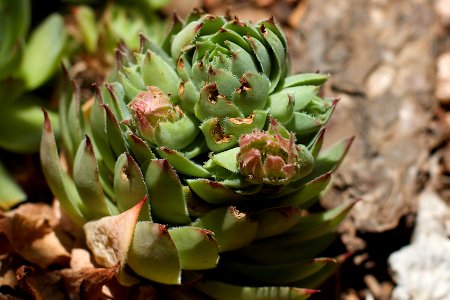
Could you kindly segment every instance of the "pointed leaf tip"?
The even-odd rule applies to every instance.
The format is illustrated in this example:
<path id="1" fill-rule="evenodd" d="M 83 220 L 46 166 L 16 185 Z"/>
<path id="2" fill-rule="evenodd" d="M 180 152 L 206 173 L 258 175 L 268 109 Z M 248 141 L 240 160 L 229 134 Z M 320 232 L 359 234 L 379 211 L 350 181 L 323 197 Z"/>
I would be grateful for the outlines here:
<path id="1" fill-rule="evenodd" d="M 346 155 L 352 144 L 355 139 L 355 135 L 351 136 L 345 139 L 346 144 L 344 152 L 345 154 L 343 155 Z"/>
<path id="2" fill-rule="evenodd" d="M 302 291 L 306 294 L 310 295 L 322 292 L 320 290 L 310 289 L 305 289 Z"/>
<path id="3" fill-rule="evenodd" d="M 86 141 L 86 148 L 90 155 L 93 155 L 94 153 L 93 145 L 91 140 L 88 135 L 85 135 Z"/>
<path id="4" fill-rule="evenodd" d="M 52 131 L 51 122 L 49 117 L 48 112 L 45 108 L 42 107 L 41 109 L 42 109 L 44 116 L 44 128 L 47 132 L 51 132 Z"/>

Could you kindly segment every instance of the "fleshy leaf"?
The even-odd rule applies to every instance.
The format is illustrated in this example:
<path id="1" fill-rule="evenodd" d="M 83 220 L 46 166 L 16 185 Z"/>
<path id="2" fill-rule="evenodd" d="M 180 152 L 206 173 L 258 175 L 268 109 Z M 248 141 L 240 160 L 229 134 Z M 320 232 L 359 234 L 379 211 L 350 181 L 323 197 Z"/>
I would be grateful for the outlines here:
<path id="1" fill-rule="evenodd" d="M 195 163 L 181 153 L 175 150 L 170 149 L 165 147 L 161 147 L 156 149 L 158 153 L 161 157 L 166 159 L 177 171 L 186 175 L 194 177 L 206 178 L 212 176 L 206 169 L 199 165 Z"/>
<path id="2" fill-rule="evenodd" d="M 114 175 L 114 189 L 115 201 L 120 211 L 126 211 L 132 207 L 147 195 L 147 190 L 141 170 L 130 154 L 124 152 L 117 160 Z M 141 210 L 139 220 L 146 220 L 151 221 L 150 214 L 150 209 L 147 201 Z"/>
<path id="3" fill-rule="evenodd" d="M 67 38 L 66 28 L 62 17 L 58 14 L 52 14 L 34 30 L 30 37 L 28 45 L 26 46 L 20 69 L 20 73 L 25 81 L 28 88 L 33 89 L 39 86 L 47 80 L 56 71 L 65 50 L 65 46 Z"/>
<path id="4" fill-rule="evenodd" d="M 200 228 L 190 226 L 188 227 L 180 227 L 169 229 L 169 233 L 177 248 L 179 255 L 182 270 L 201 270 L 215 268 L 219 259 L 218 252 L 218 245 L 213 232 Z"/>
<path id="5" fill-rule="evenodd" d="M 205 201 L 212 204 L 226 205 L 233 204 L 240 202 L 246 201 L 246 198 L 240 195 L 231 189 L 228 188 L 224 185 L 219 182 L 214 181 L 207 179 L 188 179 L 187 182 L 190 188 Z"/>
<path id="6" fill-rule="evenodd" d="M 312 260 L 299 262 L 293 261 L 286 264 L 274 265 L 252 264 L 254 263 L 232 261 L 225 259 L 221 260 L 219 267 L 223 272 L 231 277 L 230 280 L 238 283 L 248 281 L 260 285 L 287 285 L 293 282 L 298 281 L 316 273 L 329 264 L 336 264 L 335 260 L 331 258 L 318 258 Z"/>
<path id="7" fill-rule="evenodd" d="M 156 159 L 155 160 L 151 160 L 145 176 L 145 181 L 148 189 L 148 193 L 150 200 L 150 204 L 152 211 L 152 215 L 157 220 L 173 224 L 186 224 L 190 222 L 190 219 L 187 211 L 185 199 L 180 181 L 177 175 L 166 159 Z"/>
<path id="8" fill-rule="evenodd" d="M 61 202 L 63 208 L 77 224 L 82 224 L 86 221 L 81 212 L 82 202 L 76 190 L 73 182 L 61 169 L 59 163 L 59 157 L 53 132 L 51 126 L 50 120 L 46 111 L 44 109 L 44 116 L 45 120 L 42 135 L 40 151 L 40 157 L 42 169 L 45 177 L 53 193 Z"/>
<path id="9" fill-rule="evenodd" d="M 159 283 L 168 284 L 181 284 L 181 267 L 177 249 L 168 232 L 167 228 L 163 225 L 143 221 L 136 224 L 132 244 L 128 253 L 127 263 L 135 273 L 143 277 Z"/>
<path id="10" fill-rule="evenodd" d="M 331 76 L 326 74 L 312 73 L 302 73 L 300 74 L 292 75 L 285 78 L 283 85 L 283 88 L 293 87 L 295 86 L 314 85 L 318 86 L 323 84 L 327 81 L 326 80 Z"/>
<path id="11" fill-rule="evenodd" d="M 199 219 L 193 223 L 194 226 L 203 228 L 213 231 L 219 246 L 219 252 L 224 252 L 237 249 L 248 244 L 256 238 L 258 224 L 247 214 L 239 211 L 233 207 L 224 207 L 212 211 Z"/>
<path id="12" fill-rule="evenodd" d="M 74 164 L 73 176 L 76 187 L 85 207 L 84 214 L 90 219 L 97 219 L 104 216 L 110 215 L 110 213 L 103 192 L 99 177 L 99 171 L 93 147 L 90 139 L 87 135 L 80 145 L 76 154 Z"/>
<path id="13" fill-rule="evenodd" d="M 305 289 L 285 287 L 256 287 L 236 286 L 215 281 L 208 281 L 210 282 L 200 283 L 197 287 L 200 291 L 213 298 L 219 300 L 228 300 L 232 299 L 237 300 L 266 300 L 270 299 L 287 300 L 301 300 L 308 299 L 313 294 L 320 291 L 309 289 Z"/>

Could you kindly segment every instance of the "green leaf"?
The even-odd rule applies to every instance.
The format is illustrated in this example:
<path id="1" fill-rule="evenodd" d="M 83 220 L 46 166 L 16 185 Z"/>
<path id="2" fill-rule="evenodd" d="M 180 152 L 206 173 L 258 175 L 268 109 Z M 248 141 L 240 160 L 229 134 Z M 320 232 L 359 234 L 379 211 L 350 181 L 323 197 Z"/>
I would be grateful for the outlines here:
<path id="1" fill-rule="evenodd" d="M 54 195 L 58 198 L 61 203 L 62 207 L 71 218 L 78 224 L 82 224 L 86 222 L 86 220 L 81 212 L 81 208 L 83 207 L 82 202 L 75 188 L 73 181 L 64 173 L 62 171 L 59 164 L 59 158 L 55 140 L 50 121 L 47 111 L 44 111 L 44 126 L 42 134 L 40 150 L 40 159 L 43 172 L 48 184 Z"/>
<path id="2" fill-rule="evenodd" d="M 20 186 L 16 183 L 0 160 L 0 187 L 1 185 L 0 194 L 0 210 L 6 211 L 17 204 L 22 202 L 26 200 L 27 196 Z"/>
<path id="3" fill-rule="evenodd" d="M 257 63 L 255 62 L 255 58 L 251 55 L 244 49 L 238 45 L 230 41 L 225 41 L 225 44 L 231 51 L 232 62 L 231 67 L 231 71 L 235 76 L 240 77 L 246 72 L 251 73 L 257 73 L 258 71 Z"/>
<path id="4" fill-rule="evenodd" d="M 172 224 L 187 224 L 191 221 L 188 214 L 184 195 L 181 183 L 177 175 L 166 159 L 153 159 L 150 163 L 145 176 L 145 180 L 148 190 L 149 199 L 153 217 L 159 221 Z"/>
<path id="5" fill-rule="evenodd" d="M 52 14 L 32 32 L 24 53 L 20 70 L 21 77 L 25 80 L 26 84 L 29 89 L 34 89 L 41 85 L 51 77 L 58 67 L 64 54 L 67 38 L 68 37 L 63 19 L 59 14 Z"/>
<path id="6" fill-rule="evenodd" d="M 320 292 L 316 290 L 285 287 L 258 287 L 236 286 L 215 281 L 208 281 L 200 283 L 196 286 L 200 291 L 216 300 L 271 300 L 275 299 L 280 300 L 304 300 L 309 298 L 311 294 Z"/>
<path id="7" fill-rule="evenodd" d="M 238 249 L 251 243 L 256 238 L 258 224 L 248 214 L 239 211 L 233 207 L 224 207 L 211 211 L 194 222 L 193 226 L 204 228 L 214 232 L 215 237 L 218 242 L 219 248 L 219 252 L 224 252 Z"/>
<path id="8" fill-rule="evenodd" d="M 324 128 L 322 128 L 308 146 L 308 149 L 315 159 L 316 158 L 320 151 L 322 147 L 324 139 L 326 129 Z"/>
<path id="9" fill-rule="evenodd" d="M 175 96 L 177 95 L 179 80 L 180 80 L 177 74 L 173 68 L 168 64 L 159 56 L 150 50 L 147 50 L 144 61 L 142 67 L 142 74 L 144 82 L 146 86 L 156 86 L 169 96 Z"/>
<path id="10" fill-rule="evenodd" d="M 182 270 L 202 270 L 215 268 L 219 259 L 218 250 L 218 245 L 213 232 L 200 228 L 190 226 L 186 227 L 178 227 L 169 229 L 169 233 L 172 239 L 175 244 L 179 254 L 181 266 Z"/>
<path id="11" fill-rule="evenodd" d="M 116 162 L 114 174 L 114 189 L 115 201 L 120 211 L 125 211 L 136 205 L 140 201 L 147 196 L 147 190 L 142 173 L 138 165 L 128 153 L 124 153 L 118 157 Z M 150 209 L 147 201 L 140 213 L 139 220 L 144 221 L 151 221 L 150 214 Z"/>
<path id="12" fill-rule="evenodd" d="M 239 250 L 239 254 L 244 256 L 253 261 L 263 264 L 287 264 L 295 261 L 299 261 L 313 258 L 329 246 L 337 236 L 337 233 L 334 232 L 328 233 L 317 238 L 306 241 L 296 241 L 295 236 L 291 239 L 281 235 L 281 238 L 275 237 L 270 238 L 257 241 Z"/>
<path id="13" fill-rule="evenodd" d="M 316 273 L 329 264 L 336 264 L 335 260 L 331 258 L 317 258 L 312 260 L 299 262 L 295 261 L 286 264 L 272 265 L 257 264 L 245 262 L 239 262 L 228 259 L 221 259 L 219 266 L 220 270 L 231 277 L 230 280 L 233 282 L 243 283 L 248 282 L 254 283 L 260 285 L 287 285 L 293 282 L 298 281 Z"/>
<path id="14" fill-rule="evenodd" d="M 165 226 L 144 221 L 136 224 L 132 243 L 128 252 L 127 259 L 128 266 L 137 274 L 145 278 L 159 283 L 168 284 L 181 284 L 181 267 L 178 252 L 175 244 L 171 238 L 169 233 Z"/>
<path id="15" fill-rule="evenodd" d="M 106 126 L 107 119 L 106 115 L 106 111 L 103 106 L 104 104 L 100 92 L 98 92 L 94 103 L 91 109 L 90 118 L 91 131 L 93 136 L 93 141 L 96 147 L 99 151 L 100 156 L 99 159 L 101 158 L 110 174 L 113 174 L 116 159 L 108 140 L 108 136 Z M 66 125 L 62 128 L 67 127 Z"/>
<path id="16" fill-rule="evenodd" d="M 180 105 L 184 112 L 188 112 L 189 113 L 194 114 L 194 108 L 197 103 L 198 103 L 200 96 L 200 94 L 195 86 L 191 80 L 184 82 L 180 82 L 180 84 L 178 90 L 178 95 L 180 99 Z"/>
<path id="17" fill-rule="evenodd" d="M 181 153 L 175 150 L 170 149 L 165 147 L 161 147 L 156 149 L 156 150 L 160 157 L 167 159 L 171 166 L 179 172 L 189 176 L 196 177 L 204 178 L 206 177 L 210 177 L 211 175 L 206 169 L 199 165 L 195 163 Z"/>
<path id="18" fill-rule="evenodd" d="M 105 117 L 106 125 L 106 131 L 109 145 L 113 151 L 114 155 L 117 157 L 123 153 L 127 151 L 126 142 L 121 130 L 120 126 L 116 117 L 109 106 L 104 103 L 102 106 L 106 113 L 106 119 Z"/>
<path id="19" fill-rule="evenodd" d="M 237 156 L 240 150 L 239 146 L 213 155 L 212 154 L 211 160 L 216 164 L 234 173 L 239 173 L 238 165 L 237 160 Z"/>
<path id="20" fill-rule="evenodd" d="M 310 200 L 318 196 L 321 192 L 325 190 L 331 181 L 332 176 L 330 172 L 328 172 L 308 182 L 304 183 L 303 178 L 298 181 L 290 183 L 280 192 L 282 196 L 274 195 L 275 199 L 266 200 L 261 201 L 263 205 L 268 204 L 266 205 L 277 207 L 282 207 L 301 206 L 306 203 Z"/>
<path id="21" fill-rule="evenodd" d="M 304 113 L 298 112 L 294 112 L 293 117 L 289 123 L 284 124 L 288 130 L 293 131 L 297 137 L 301 137 L 305 135 L 312 134 L 319 130 L 323 126 L 323 122 L 314 117 Z"/>
<path id="22" fill-rule="evenodd" d="M 161 45 L 162 49 L 167 53 L 171 53 L 171 44 L 173 36 L 177 34 L 183 27 L 183 25 L 182 21 L 176 13 L 174 12 L 172 16 L 172 20 L 169 31 L 168 32 L 165 39 L 164 40 Z"/>
<path id="23" fill-rule="evenodd" d="M 307 241 L 318 237 L 334 231 L 340 223 L 347 215 L 353 206 L 355 205 L 356 201 L 354 201 L 347 204 L 343 204 L 332 209 L 327 211 L 312 214 L 299 219 L 298 223 L 286 233 L 290 235 L 289 239 L 294 237 L 292 236 L 295 235 L 297 241 Z"/>
<path id="24" fill-rule="evenodd" d="M 353 141 L 354 137 L 350 137 L 342 140 L 334 145 L 330 148 L 320 153 L 316 159 L 313 171 L 306 177 L 302 179 L 305 182 L 312 180 L 328 172 L 334 172 L 338 168 L 340 164 L 343 160 L 351 145 Z"/>
<path id="25" fill-rule="evenodd" d="M 228 71 L 219 68 L 215 68 L 211 67 L 208 71 L 208 81 L 211 83 L 216 83 L 217 89 L 220 95 L 224 95 L 226 99 L 231 99 L 232 95 L 235 91 L 237 89 L 242 85 L 239 80 L 235 75 Z"/>
<path id="26" fill-rule="evenodd" d="M 39 149 L 39 145 L 41 138 L 42 124 L 44 119 L 42 113 L 40 101 L 36 101 L 33 99 L 20 98 L 18 102 L 10 105 L 3 105 L 0 111 L 0 147 L 9 151 L 21 153 L 30 153 L 35 152 Z M 54 125 L 55 123 L 55 131 L 56 135 L 59 135 L 59 124 L 58 115 L 53 112 L 49 112 L 48 115 Z"/>
<path id="27" fill-rule="evenodd" d="M 304 287 L 305 286 L 313 288 L 317 288 L 323 283 L 341 267 L 343 263 L 349 256 L 349 254 L 344 254 L 335 258 L 337 263 L 327 265 L 317 272 L 297 282 L 291 283 L 292 286 Z"/>
<path id="28" fill-rule="evenodd" d="M 198 127 L 198 122 L 194 117 L 187 114 L 182 114 L 181 118 L 173 122 L 169 121 L 165 122 L 163 121 L 159 122 L 155 130 L 154 135 L 155 143 L 161 147 L 165 147 L 176 150 L 180 150 L 190 145 L 196 138 L 200 131 Z"/>
<path id="29" fill-rule="evenodd" d="M 145 173 L 149 164 L 151 159 L 155 159 L 156 158 L 149 146 L 140 138 L 132 132 L 128 132 L 127 137 L 128 144 L 131 152 L 138 163 L 143 173 Z"/>
<path id="30" fill-rule="evenodd" d="M 221 152 L 229 149 L 235 146 L 238 142 L 238 137 L 232 135 L 228 135 L 224 133 L 222 128 L 220 125 L 218 118 L 213 117 L 213 118 L 208 119 L 201 124 L 200 128 L 205 138 L 206 143 L 209 149 L 214 152 Z"/>
<path id="31" fill-rule="evenodd" d="M 243 116 L 238 107 L 232 103 L 226 98 L 221 95 L 215 96 L 219 92 L 215 83 L 207 85 L 202 89 L 198 103 L 194 106 L 195 115 L 199 120 L 203 121 L 212 117 L 224 118 L 225 117 L 243 117 Z"/>
<path id="32" fill-rule="evenodd" d="M 262 74 L 245 72 L 240 79 L 241 86 L 237 89 L 236 88 L 232 98 L 232 102 L 240 108 L 245 116 L 248 116 L 256 110 L 261 110 L 265 108 L 269 93 L 270 86 L 270 82 L 266 75 Z"/>
<path id="33" fill-rule="evenodd" d="M 251 36 L 246 36 L 245 38 L 246 40 L 250 46 L 259 63 L 259 66 L 261 70 L 265 75 L 269 77 L 271 75 L 272 69 L 271 61 L 269 53 L 264 44 L 256 38 L 255 38 Z"/>
<path id="34" fill-rule="evenodd" d="M 87 6 L 82 5 L 74 7 L 74 14 L 81 36 L 83 42 L 88 52 L 92 54 L 96 52 L 98 39 L 99 32 L 98 34 L 98 29 L 95 18 L 95 14 L 93 10 Z"/>
<path id="35" fill-rule="evenodd" d="M 1 39 L 0 48 L 0 79 L 13 75 L 16 71 L 21 59 L 23 47 L 23 42 L 29 29 L 31 18 L 31 0 L 20 0 L 18 1 L 2 1 L 0 5 L 0 35 Z"/>
<path id="36" fill-rule="evenodd" d="M 268 112 L 264 110 L 255 110 L 249 117 L 239 118 L 234 118 L 228 117 L 222 120 L 224 132 L 230 135 L 239 137 L 244 134 L 249 134 L 255 129 L 263 130 L 266 124 L 267 116 L 268 116 Z"/>
<path id="37" fill-rule="evenodd" d="M 84 214 L 90 219 L 97 219 L 111 214 L 108 208 L 106 200 L 104 196 L 102 186 L 99 177 L 99 171 L 93 147 L 90 139 L 87 135 L 80 145 L 76 154 L 74 162 L 73 178 L 77 189 L 80 196 L 83 201 L 85 209 Z"/>
<path id="38" fill-rule="evenodd" d="M 187 182 L 192 191 L 198 195 L 202 199 L 207 202 L 211 204 L 224 205 L 236 204 L 247 200 L 246 198 L 240 195 L 231 189 L 228 188 L 219 182 L 206 179 L 188 179 Z"/>
<path id="39" fill-rule="evenodd" d="M 257 213 L 251 216 L 258 222 L 258 229 L 256 239 L 260 239 L 267 238 L 272 236 L 276 236 L 287 231 L 297 224 L 301 216 L 301 209 L 294 207 L 290 207 L 286 208 L 278 208 L 265 210 L 261 212 Z"/>
<path id="40" fill-rule="evenodd" d="M 269 77 L 271 82 L 270 92 L 273 92 L 277 87 L 281 78 L 283 78 L 286 66 L 286 49 L 285 47 L 279 38 L 273 31 L 268 28 L 264 28 L 260 25 L 260 30 L 263 36 L 270 46 L 272 50 L 275 57 L 275 60 L 272 59 L 272 67 L 273 65 L 272 71 Z"/>
<path id="41" fill-rule="evenodd" d="M 194 41 L 203 25 L 203 22 L 199 21 L 193 21 L 187 25 L 173 37 L 171 48 L 171 56 L 174 60 L 178 59 L 180 55 L 180 51 L 186 46 Z"/>
<path id="42" fill-rule="evenodd" d="M 312 73 L 301 73 L 303 74 L 298 74 L 286 77 L 283 84 L 283 89 L 285 88 L 299 86 L 312 85 L 319 86 L 323 84 L 327 81 L 330 76 L 330 75 L 326 74 Z"/>

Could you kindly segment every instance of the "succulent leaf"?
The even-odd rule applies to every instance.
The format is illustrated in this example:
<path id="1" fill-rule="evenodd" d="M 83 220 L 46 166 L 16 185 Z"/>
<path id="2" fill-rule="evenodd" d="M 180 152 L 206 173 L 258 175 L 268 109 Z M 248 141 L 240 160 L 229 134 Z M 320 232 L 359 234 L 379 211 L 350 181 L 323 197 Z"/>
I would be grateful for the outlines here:
<path id="1" fill-rule="evenodd" d="M 211 281 L 199 284 L 198 289 L 210 297 L 219 300 L 226 300 L 230 299 L 243 300 L 265 300 L 269 299 L 288 300 L 301 300 L 308 299 L 313 294 L 318 292 L 317 290 L 283 287 L 256 287 L 236 286 L 215 281 Z"/>
<path id="2" fill-rule="evenodd" d="M 131 155 L 127 153 L 124 153 L 119 156 L 116 162 L 114 173 L 114 194 L 118 209 L 121 211 L 126 211 L 135 205 L 148 194 L 144 179 L 138 164 L 134 160 Z M 148 201 L 146 201 L 141 210 L 139 218 L 140 221 L 151 221 L 150 213 L 150 209 L 148 205 Z"/>
<path id="3" fill-rule="evenodd" d="M 224 271 L 224 273 L 229 275 L 231 281 L 238 281 L 245 280 L 253 282 L 257 285 L 262 286 L 270 284 L 277 285 L 285 285 L 302 280 L 303 279 L 314 274 L 330 264 L 336 264 L 335 260 L 331 258 L 318 258 L 313 260 L 298 262 L 291 262 L 287 264 L 273 265 L 268 265 L 254 264 L 234 261 L 225 259 L 221 260 L 219 267 Z M 274 274 L 278 274 L 275 278 Z"/>
<path id="4" fill-rule="evenodd" d="M 153 223 L 146 221 L 137 222 L 134 232 L 134 236 L 127 255 L 127 263 L 133 270 L 136 274 L 159 283 L 168 284 L 181 284 L 181 269 L 178 251 L 167 229 L 164 225 Z"/>
<path id="5" fill-rule="evenodd" d="M 73 175 L 75 185 L 80 196 L 89 208 L 84 213 L 90 219 L 97 219 L 111 214 L 110 213 L 100 182 L 99 175 L 99 171 L 92 143 L 89 137 L 87 135 L 79 147 L 75 157 Z"/>
<path id="6" fill-rule="evenodd" d="M 202 217 L 193 223 L 194 226 L 204 228 L 214 232 L 217 241 L 219 246 L 219 252 L 224 252 L 237 249 L 248 244 L 256 238 L 258 223 L 251 219 L 249 215 L 243 212 L 238 211 L 235 207 L 225 207 L 214 210 Z"/>
<path id="7" fill-rule="evenodd" d="M 217 242 L 214 237 L 214 233 L 205 229 L 189 226 L 185 227 L 177 227 L 169 229 L 169 233 L 176 246 L 179 254 L 181 266 L 182 270 L 202 270 L 215 268 L 219 259 Z"/>
<path id="8" fill-rule="evenodd" d="M 147 186 L 150 200 L 150 205 L 152 209 L 152 214 L 157 220 L 173 224 L 187 224 L 191 221 L 187 212 L 186 203 L 181 184 L 178 177 L 173 169 L 165 159 L 153 159 L 149 165 L 145 177 L 145 182 Z"/>
<path id="9" fill-rule="evenodd" d="M 51 126 L 50 120 L 47 111 L 44 110 L 44 117 L 45 119 L 41 142 L 40 153 L 40 157 L 44 175 L 52 191 L 61 202 L 63 208 L 76 223 L 82 224 L 86 221 L 80 209 L 82 206 L 82 202 L 74 186 L 73 182 L 61 169 L 59 162 L 59 158 L 55 138 Z"/>

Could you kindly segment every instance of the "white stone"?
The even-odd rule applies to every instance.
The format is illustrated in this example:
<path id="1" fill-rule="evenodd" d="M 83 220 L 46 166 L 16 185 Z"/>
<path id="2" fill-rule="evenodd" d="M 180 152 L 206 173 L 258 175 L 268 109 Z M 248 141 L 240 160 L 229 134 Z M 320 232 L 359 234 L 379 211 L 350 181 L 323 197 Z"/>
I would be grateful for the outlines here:
<path id="1" fill-rule="evenodd" d="M 392 300 L 450 300 L 450 240 L 446 233 L 445 224 L 450 217 L 450 210 L 445 203 L 436 193 L 426 190 L 419 196 L 419 207 L 416 227 L 412 244 L 403 248 L 389 256 L 389 264 L 392 269 L 397 286 L 394 290 L 392 296 Z"/>

